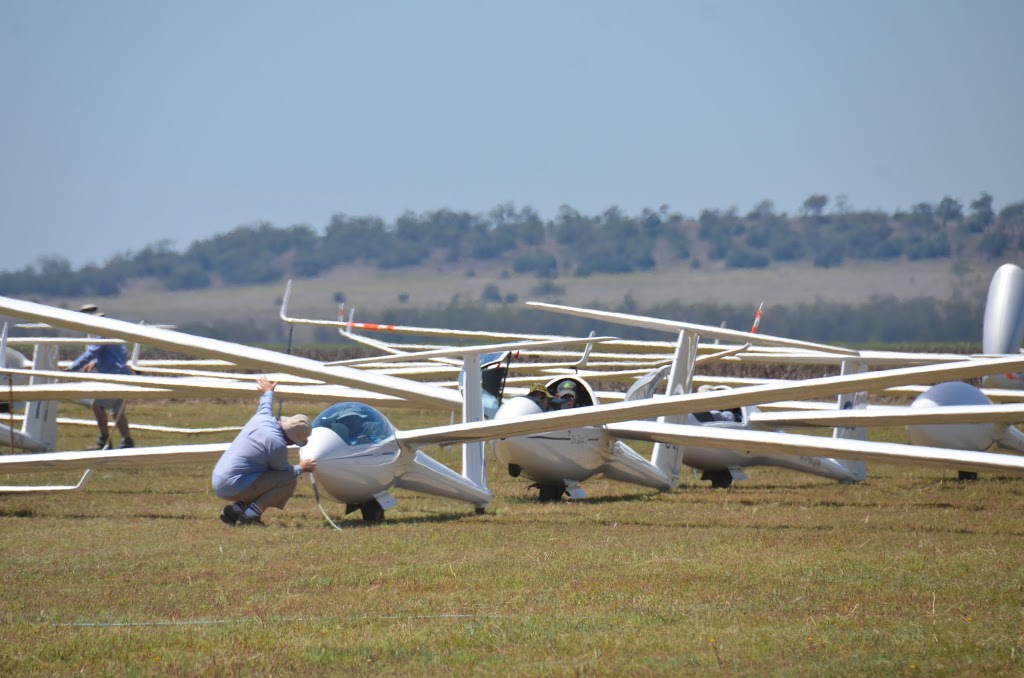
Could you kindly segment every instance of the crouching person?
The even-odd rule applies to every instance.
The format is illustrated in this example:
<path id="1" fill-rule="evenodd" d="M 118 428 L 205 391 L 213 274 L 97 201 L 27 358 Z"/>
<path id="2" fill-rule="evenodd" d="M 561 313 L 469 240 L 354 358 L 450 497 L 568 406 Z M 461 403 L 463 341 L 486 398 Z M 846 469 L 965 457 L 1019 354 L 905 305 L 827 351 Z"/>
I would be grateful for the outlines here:
<path id="1" fill-rule="evenodd" d="M 309 418 L 302 414 L 278 419 L 272 414 L 273 392 L 276 384 L 261 376 L 257 383 L 261 395 L 257 412 L 246 424 L 219 460 L 212 474 L 212 484 L 215 495 L 232 503 L 224 507 L 220 517 L 228 525 L 253 526 L 265 526 L 260 517 L 267 508 L 283 509 L 296 490 L 298 478 L 305 472 L 312 472 L 316 466 L 315 460 L 305 459 L 295 466 L 289 463 L 288 444 L 305 445 L 311 433 Z"/>

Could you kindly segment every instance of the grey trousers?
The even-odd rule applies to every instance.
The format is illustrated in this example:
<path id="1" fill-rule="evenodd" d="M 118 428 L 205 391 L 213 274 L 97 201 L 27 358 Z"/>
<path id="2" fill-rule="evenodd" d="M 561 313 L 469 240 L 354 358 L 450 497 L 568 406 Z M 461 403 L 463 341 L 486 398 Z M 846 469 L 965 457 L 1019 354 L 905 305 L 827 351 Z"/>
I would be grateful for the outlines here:
<path id="1" fill-rule="evenodd" d="M 262 509 L 273 507 L 284 509 L 288 501 L 293 495 L 297 486 L 297 478 L 289 471 L 267 471 L 259 476 L 249 487 L 237 494 L 226 498 L 232 501 L 237 501 L 244 504 L 255 503 Z"/>

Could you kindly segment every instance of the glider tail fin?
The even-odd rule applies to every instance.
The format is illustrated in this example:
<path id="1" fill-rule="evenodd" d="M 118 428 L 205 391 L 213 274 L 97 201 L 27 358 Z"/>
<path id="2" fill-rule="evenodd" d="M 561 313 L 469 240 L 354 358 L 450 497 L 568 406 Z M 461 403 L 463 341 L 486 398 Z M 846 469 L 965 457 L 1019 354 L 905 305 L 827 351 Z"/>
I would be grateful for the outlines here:
<path id="1" fill-rule="evenodd" d="M 1017 353 L 1024 341 L 1024 269 L 1014 264 L 1007 263 L 1001 266 L 995 273 L 991 282 L 986 302 L 983 330 L 983 353 L 992 355 Z"/>
<path id="2" fill-rule="evenodd" d="M 988 355 L 1005 355 L 1018 353 L 1024 340 L 1024 269 L 1014 264 L 1008 263 L 1001 266 L 994 275 L 990 285 L 985 308 L 983 331 L 983 352 Z M 1024 389 L 1024 372 L 1010 372 L 1003 374 L 985 376 L 982 382 L 986 387 L 1019 390 Z"/>
<path id="3" fill-rule="evenodd" d="M 22 431 L 27 436 L 43 445 L 48 450 L 56 449 L 57 435 L 57 402 L 35 400 L 30 402 L 26 408 Z M 55 370 L 57 365 L 57 346 L 37 344 L 35 348 L 33 360 L 33 370 L 46 371 Z M 31 384 L 49 383 L 50 379 L 33 375 L 30 380 Z"/>

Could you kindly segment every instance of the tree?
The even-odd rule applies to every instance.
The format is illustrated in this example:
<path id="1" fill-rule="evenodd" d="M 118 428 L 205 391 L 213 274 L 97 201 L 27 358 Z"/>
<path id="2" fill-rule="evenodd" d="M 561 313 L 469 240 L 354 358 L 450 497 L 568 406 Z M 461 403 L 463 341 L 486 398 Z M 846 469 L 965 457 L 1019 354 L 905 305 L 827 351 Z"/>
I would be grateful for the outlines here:
<path id="1" fill-rule="evenodd" d="M 180 259 L 180 264 L 163 277 L 162 281 L 165 288 L 170 291 L 204 289 L 210 285 L 210 274 L 195 262 Z"/>
<path id="2" fill-rule="evenodd" d="M 993 197 L 984 191 L 979 198 L 971 203 L 970 207 L 972 212 L 967 221 L 968 231 L 972 233 L 981 233 L 992 224 L 995 216 L 992 206 Z"/>
<path id="3" fill-rule="evenodd" d="M 492 228 L 486 223 L 474 224 L 466 239 L 465 246 L 468 255 L 474 259 L 492 259 L 496 258 L 505 252 L 515 247 L 515 238 L 511 229 L 507 227 Z"/>
<path id="4" fill-rule="evenodd" d="M 825 246 L 813 249 L 813 263 L 816 268 L 829 268 L 842 265 L 844 258 L 844 253 L 841 243 L 834 241 L 829 241 Z"/>
<path id="5" fill-rule="evenodd" d="M 663 233 L 665 225 L 662 214 L 653 211 L 646 207 L 642 212 L 640 219 L 641 229 L 645 236 L 651 238 L 657 238 Z"/>
<path id="6" fill-rule="evenodd" d="M 747 220 L 762 220 L 774 217 L 774 204 L 771 200 L 765 199 L 758 203 L 747 216 Z"/>
<path id="7" fill-rule="evenodd" d="M 529 245 L 538 245 L 542 243 L 544 238 L 544 225 L 535 211 L 528 207 L 518 212 L 512 203 L 505 203 L 492 209 L 489 216 L 494 225 L 494 231 L 512 239 L 513 243 L 518 242 Z"/>
<path id="8" fill-rule="evenodd" d="M 406 242 L 396 239 L 388 248 L 378 254 L 376 266 L 380 269 L 389 269 L 419 265 L 428 256 L 428 250 L 424 245 L 414 242 Z"/>
<path id="9" fill-rule="evenodd" d="M 739 247 L 731 250 L 726 260 L 726 264 L 728 268 L 766 268 L 770 263 L 770 259 L 764 254 L 745 247 Z"/>
<path id="10" fill-rule="evenodd" d="M 724 259 L 728 256 L 730 249 L 738 245 L 736 241 L 744 235 L 747 229 L 746 225 L 742 219 L 738 217 L 735 207 L 723 212 L 716 210 L 703 210 L 699 218 L 698 237 L 702 240 L 708 241 L 711 247 L 709 255 L 712 260 L 719 260 Z"/>
<path id="11" fill-rule="evenodd" d="M 564 245 L 578 245 L 595 239 L 595 219 L 585 217 L 573 208 L 567 205 L 562 205 L 559 209 L 554 224 L 554 232 L 557 243 Z"/>
<path id="12" fill-rule="evenodd" d="M 527 207 L 522 210 L 520 214 L 520 220 L 516 226 L 516 230 L 518 237 L 524 244 L 531 245 L 539 245 L 543 243 L 545 234 L 544 225 L 536 212 L 532 209 Z"/>
<path id="13" fill-rule="evenodd" d="M 667 224 L 664 232 L 664 236 L 671 252 L 677 259 L 688 259 L 691 254 L 691 248 L 688 236 L 680 219 L 679 221 L 672 221 Z"/>
<path id="14" fill-rule="evenodd" d="M 935 213 L 944 227 L 951 223 L 956 223 L 960 221 L 963 215 L 962 204 L 958 201 L 947 196 L 940 201 Z"/>
<path id="15" fill-rule="evenodd" d="M 535 249 L 524 252 L 517 257 L 513 263 L 513 270 L 518 273 L 531 273 L 543 278 L 554 278 L 557 273 L 557 261 L 554 255 L 546 251 L 539 249 Z"/>
<path id="16" fill-rule="evenodd" d="M 487 284 L 485 287 L 481 295 L 481 301 L 486 302 L 495 302 L 500 303 L 502 300 L 502 296 L 497 285 L 493 284 Z"/>
<path id="17" fill-rule="evenodd" d="M 982 249 L 991 257 L 1006 257 L 1011 253 L 1018 253 L 1024 249 L 1024 202 L 1009 204 L 1001 210 L 995 222 L 994 227 L 988 230 L 982 238 Z"/>
<path id="18" fill-rule="evenodd" d="M 815 194 L 808 197 L 804 202 L 802 206 L 803 213 L 808 216 L 820 217 L 828 203 L 828 196 L 821 194 Z"/>

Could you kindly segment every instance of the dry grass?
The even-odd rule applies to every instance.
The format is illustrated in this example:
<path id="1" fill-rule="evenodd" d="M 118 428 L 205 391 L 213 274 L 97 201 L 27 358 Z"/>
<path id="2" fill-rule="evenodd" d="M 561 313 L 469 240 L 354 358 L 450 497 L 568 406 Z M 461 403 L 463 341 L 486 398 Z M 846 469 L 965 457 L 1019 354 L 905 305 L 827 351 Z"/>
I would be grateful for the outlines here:
<path id="1" fill-rule="evenodd" d="M 382 526 L 366 527 L 350 516 L 339 533 L 326 527 L 305 484 L 285 512 L 269 512 L 267 530 L 228 528 L 216 519 L 222 504 L 209 490 L 209 466 L 98 473 L 86 491 L 51 497 L 0 497 L 2 597 L 0 671 L 6 675 L 95 674 L 694 675 L 1022 675 L 1024 582 L 1020 565 L 1022 481 L 989 476 L 965 485 L 954 474 L 875 465 L 866 483 L 848 486 L 785 471 L 751 468 L 750 480 L 716 492 L 688 476 L 679 490 L 664 495 L 602 480 L 586 484 L 590 500 L 541 506 L 523 482 L 490 468 L 495 500 L 485 517 L 453 502 L 403 493 Z M 248 416 L 252 403 L 170 405 L 175 420 L 194 424 L 236 423 Z M 393 420 L 403 429 L 436 422 L 437 414 L 392 412 Z M 138 403 L 132 416 L 152 421 L 162 405 Z M 92 430 L 66 434 L 65 448 L 91 441 Z M 454 465 L 458 454 L 429 450 Z"/>
<path id="2" fill-rule="evenodd" d="M 587 306 L 596 302 L 615 308 L 628 296 L 642 308 L 670 302 L 749 305 L 753 311 L 761 301 L 777 306 L 824 301 L 837 303 L 864 304 L 873 296 L 951 300 L 957 293 L 965 298 L 984 298 L 994 268 L 985 263 L 959 274 L 949 260 L 903 262 L 860 262 L 833 269 L 819 269 L 804 263 L 758 270 L 726 270 L 719 265 L 696 269 L 678 264 L 660 266 L 656 271 L 621 275 L 596 275 L 583 278 L 563 277 L 553 281 L 566 292 L 557 299 L 560 303 Z M 502 295 L 515 294 L 520 302 L 538 298 L 533 291 L 539 281 L 536 277 L 511 274 L 511 265 L 499 261 L 484 265 L 432 266 L 384 271 L 365 265 L 340 266 L 317 278 L 296 281 L 289 312 L 290 316 L 331 320 L 336 314 L 335 292 L 345 294 L 349 307 L 356 306 L 360 320 L 379 321 L 381 310 L 402 307 L 419 308 L 445 306 L 456 298 L 464 302 L 478 302 L 485 287 L 495 284 Z M 111 316 L 130 320 L 178 324 L 193 322 L 254 322 L 263 325 L 275 322 L 285 284 L 277 284 L 170 293 L 139 283 L 114 298 L 102 300 L 104 308 Z M 75 308 L 88 299 L 41 299 L 42 302 Z M 402 294 L 408 295 L 407 302 L 398 301 Z"/>

